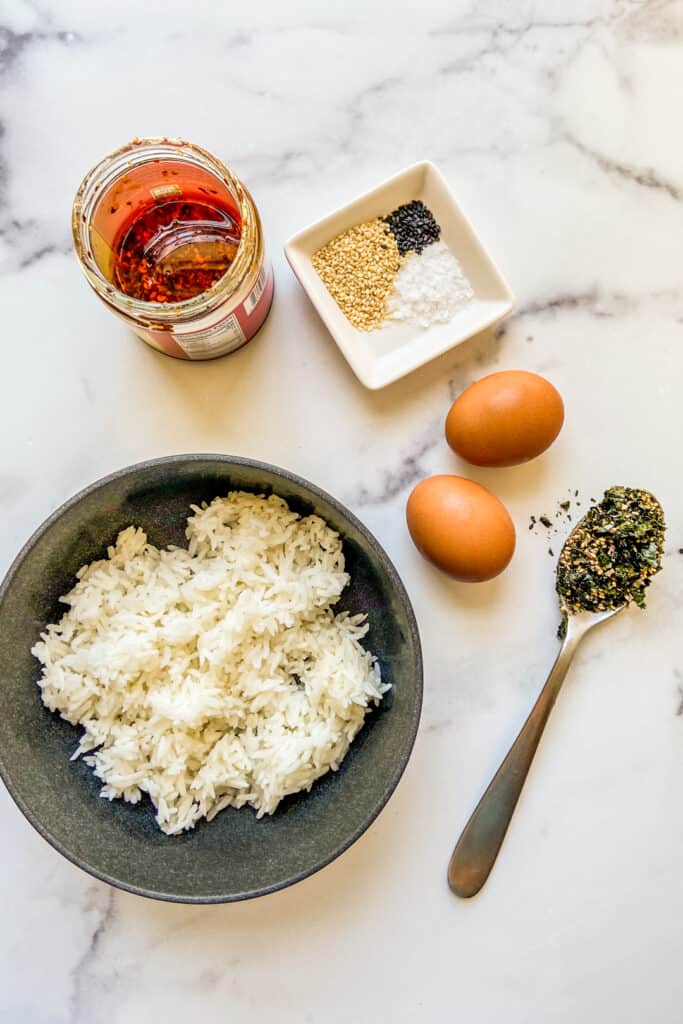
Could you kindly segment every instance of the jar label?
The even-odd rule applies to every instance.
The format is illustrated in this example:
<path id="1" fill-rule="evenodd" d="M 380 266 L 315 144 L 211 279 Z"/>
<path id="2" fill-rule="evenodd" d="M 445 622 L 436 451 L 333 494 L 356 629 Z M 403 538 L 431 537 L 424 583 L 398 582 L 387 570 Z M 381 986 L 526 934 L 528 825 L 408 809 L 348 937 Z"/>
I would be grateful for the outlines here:
<path id="1" fill-rule="evenodd" d="M 181 347 L 190 359 L 200 359 L 208 356 L 215 357 L 227 354 L 241 346 L 247 340 L 237 318 L 233 312 L 220 322 L 208 328 L 188 334 L 174 334 L 174 339 Z"/>
<path id="2" fill-rule="evenodd" d="M 236 317 L 247 340 L 251 338 L 261 327 L 269 311 L 272 301 L 274 288 L 273 268 L 265 261 L 260 272 L 250 292 L 243 301 L 234 311 Z"/>
<path id="3" fill-rule="evenodd" d="M 247 316 L 251 315 L 263 293 L 266 282 L 268 270 L 265 264 L 261 269 L 256 282 L 251 292 L 244 301 L 244 309 Z"/>
<path id="4" fill-rule="evenodd" d="M 225 355 L 239 348 L 255 334 L 264 322 L 271 305 L 274 287 L 272 267 L 265 261 L 253 286 L 242 302 L 235 306 L 228 300 L 196 329 L 164 331 L 145 329 L 136 329 L 137 335 L 157 349 L 179 358 L 198 360 L 214 358 Z"/>

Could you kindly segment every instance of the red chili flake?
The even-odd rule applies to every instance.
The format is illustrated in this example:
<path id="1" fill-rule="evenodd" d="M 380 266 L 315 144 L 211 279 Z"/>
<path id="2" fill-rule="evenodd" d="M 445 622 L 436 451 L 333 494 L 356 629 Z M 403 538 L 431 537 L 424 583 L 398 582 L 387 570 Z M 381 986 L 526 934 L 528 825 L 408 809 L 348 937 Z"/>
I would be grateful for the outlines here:
<path id="1" fill-rule="evenodd" d="M 118 243 L 114 245 L 115 255 L 114 282 L 125 294 L 143 301 L 164 303 L 184 301 L 206 291 L 224 275 L 234 258 L 239 244 L 241 227 L 235 210 L 214 200 L 207 202 L 185 198 L 155 202 L 142 210 L 122 231 Z"/>

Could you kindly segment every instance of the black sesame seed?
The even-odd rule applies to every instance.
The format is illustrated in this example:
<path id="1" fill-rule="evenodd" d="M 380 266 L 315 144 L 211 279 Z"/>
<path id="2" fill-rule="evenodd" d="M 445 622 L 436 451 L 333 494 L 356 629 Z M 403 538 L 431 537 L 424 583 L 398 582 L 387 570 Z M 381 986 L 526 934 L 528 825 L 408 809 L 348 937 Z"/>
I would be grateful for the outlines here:
<path id="1" fill-rule="evenodd" d="M 428 245 L 439 240 L 440 236 L 440 228 L 429 209 L 418 199 L 397 208 L 388 215 L 384 219 L 396 240 L 400 255 L 413 251 L 419 254 Z"/>

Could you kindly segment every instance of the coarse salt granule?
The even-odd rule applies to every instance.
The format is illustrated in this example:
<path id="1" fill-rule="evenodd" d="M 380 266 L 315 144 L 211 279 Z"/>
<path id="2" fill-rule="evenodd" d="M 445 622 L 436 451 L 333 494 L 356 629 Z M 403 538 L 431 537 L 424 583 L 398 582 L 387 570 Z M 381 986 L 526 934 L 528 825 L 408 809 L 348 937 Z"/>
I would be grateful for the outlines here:
<path id="1" fill-rule="evenodd" d="M 419 255 L 413 254 L 405 258 L 395 278 L 392 290 L 387 299 L 386 312 L 390 319 L 408 322 L 419 327 L 428 327 L 435 323 L 446 323 L 453 317 L 454 313 L 473 298 L 474 293 L 457 260 L 444 242 L 437 242 L 426 247 Z"/>

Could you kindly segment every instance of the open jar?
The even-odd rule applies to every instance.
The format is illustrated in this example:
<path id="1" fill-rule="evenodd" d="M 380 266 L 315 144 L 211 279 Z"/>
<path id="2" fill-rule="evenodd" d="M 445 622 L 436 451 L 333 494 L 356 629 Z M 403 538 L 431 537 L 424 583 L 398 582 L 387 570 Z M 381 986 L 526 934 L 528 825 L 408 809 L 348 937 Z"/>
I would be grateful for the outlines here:
<path id="1" fill-rule="evenodd" d="M 146 342 L 166 354 L 182 359 L 205 360 L 228 354 L 245 344 L 263 325 L 272 303 L 274 274 L 266 257 L 260 217 L 251 196 L 238 177 L 208 152 L 188 142 L 166 138 L 135 140 L 102 160 L 86 175 L 75 197 L 72 218 L 73 241 L 82 268 L 94 292 Z"/>

